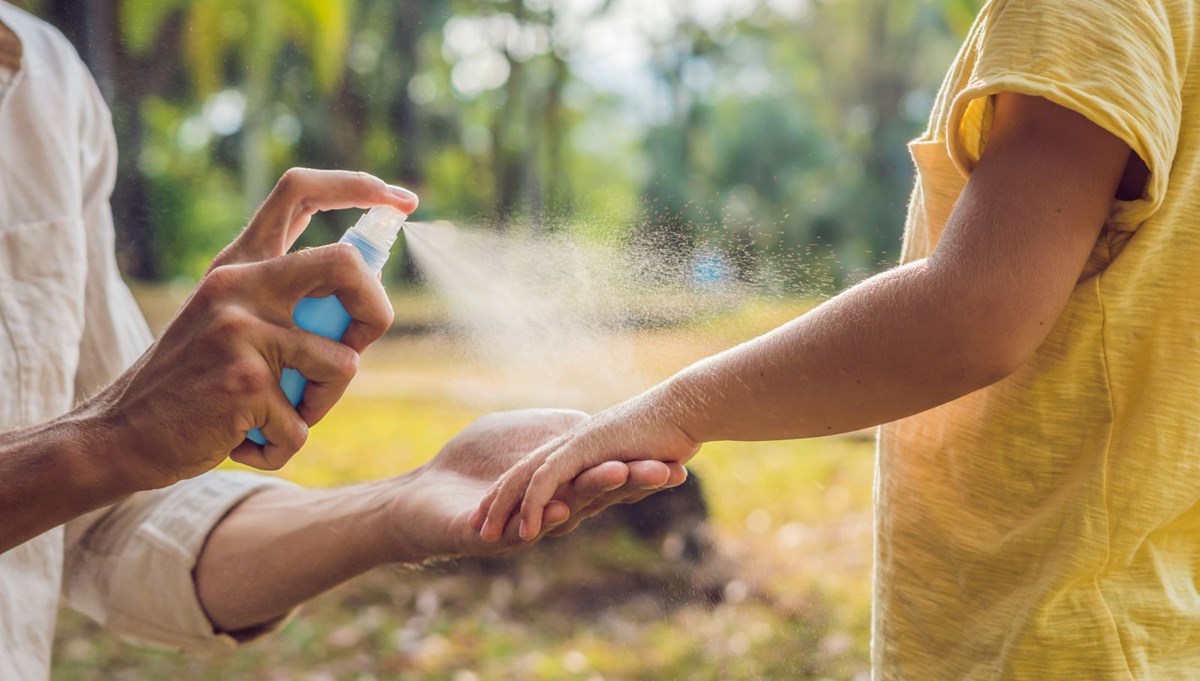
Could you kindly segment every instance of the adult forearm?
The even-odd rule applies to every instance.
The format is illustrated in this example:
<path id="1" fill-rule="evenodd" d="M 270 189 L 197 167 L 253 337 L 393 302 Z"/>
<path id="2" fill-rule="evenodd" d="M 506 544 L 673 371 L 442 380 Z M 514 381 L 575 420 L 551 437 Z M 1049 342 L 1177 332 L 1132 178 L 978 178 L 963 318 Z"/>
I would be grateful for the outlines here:
<path id="1" fill-rule="evenodd" d="M 198 595 L 206 612 L 219 630 L 233 632 L 275 619 L 306 600 L 372 568 L 396 559 L 396 548 L 391 540 L 395 533 L 387 531 L 387 496 L 380 483 L 328 490 L 277 488 L 254 494 L 241 503 L 214 528 L 201 553 L 195 572 Z"/>
<path id="2" fill-rule="evenodd" d="M 141 488 L 134 476 L 129 474 L 120 458 L 122 449 L 112 436 L 114 429 L 103 419 L 84 412 L 77 411 L 50 422 L 0 433 L 0 554 L 44 532 L 95 509 L 108 505 Z"/>
<path id="3" fill-rule="evenodd" d="M 655 391 L 654 408 L 675 410 L 674 420 L 696 441 L 785 439 L 841 433 L 888 422 L 926 410 L 992 383 L 1011 371 L 1011 352 L 991 321 L 985 318 L 963 286 L 953 286 L 923 260 L 879 275 L 849 290 L 781 328 L 689 367 Z"/>

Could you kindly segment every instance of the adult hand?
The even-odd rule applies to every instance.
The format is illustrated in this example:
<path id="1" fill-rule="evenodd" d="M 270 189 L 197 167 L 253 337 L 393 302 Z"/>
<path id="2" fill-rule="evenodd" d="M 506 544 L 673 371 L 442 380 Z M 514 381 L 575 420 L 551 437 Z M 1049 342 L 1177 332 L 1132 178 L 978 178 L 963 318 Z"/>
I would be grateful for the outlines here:
<path id="1" fill-rule="evenodd" d="M 413 213 L 418 206 L 418 197 L 410 190 L 386 184 L 383 180 L 363 172 L 294 168 L 285 172 L 266 200 L 241 234 L 214 258 L 209 271 L 221 266 L 260 261 L 284 255 L 290 249 L 317 212 L 353 208 L 366 209 L 382 205 L 391 206 L 407 214 Z"/>
<path id="2" fill-rule="evenodd" d="M 393 558 L 396 562 L 417 562 L 432 558 L 506 553 L 521 545 L 515 521 L 503 532 L 502 541 L 484 542 L 468 520 L 488 488 L 531 451 L 587 420 L 586 413 L 555 410 L 522 410 L 484 416 L 451 440 L 433 461 L 395 482 L 387 524 L 395 533 L 397 550 Z M 540 517 L 542 529 L 529 539 L 549 534 L 563 534 L 575 528 L 583 520 L 616 503 L 634 503 L 659 490 L 680 485 L 687 477 L 682 465 L 650 461 L 612 462 L 603 462 L 554 489 Z"/>
<path id="3" fill-rule="evenodd" d="M 631 461 L 658 462 L 680 469 L 700 448 L 669 416 L 671 410 L 661 405 L 663 391 L 652 391 L 644 395 L 602 412 L 535 450 L 510 470 L 491 488 L 470 517 L 470 523 L 485 542 L 494 542 L 511 534 L 518 518 L 512 516 L 520 504 L 518 532 L 520 538 L 527 541 L 537 537 L 542 531 L 552 508 L 551 501 L 561 486 L 591 468 Z"/>
<path id="4" fill-rule="evenodd" d="M 284 465 L 306 441 L 308 426 L 318 421 L 337 401 L 356 372 L 359 353 L 386 331 L 394 315 L 380 284 L 352 246 L 337 244 L 284 255 L 318 210 L 389 205 L 409 213 L 416 208 L 416 196 L 363 173 L 295 169 L 285 174 L 248 226 L 214 261 L 213 266 L 166 330 L 133 367 L 86 405 L 113 433 L 116 456 L 109 461 L 140 489 L 159 487 L 200 474 L 228 457 L 256 468 L 276 469 Z M 301 297 L 337 295 L 353 320 L 341 344 L 304 331 L 294 325 L 291 312 Z M 283 367 L 295 368 L 310 380 L 299 410 L 292 408 L 278 385 Z M 263 447 L 245 440 L 248 430 L 259 426 L 271 443 Z"/>

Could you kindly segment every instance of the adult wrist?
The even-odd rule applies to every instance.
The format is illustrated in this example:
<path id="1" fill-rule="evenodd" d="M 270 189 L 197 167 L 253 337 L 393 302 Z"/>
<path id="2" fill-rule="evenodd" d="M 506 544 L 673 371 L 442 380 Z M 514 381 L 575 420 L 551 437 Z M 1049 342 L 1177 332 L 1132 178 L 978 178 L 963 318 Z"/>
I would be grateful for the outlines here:
<path id="1" fill-rule="evenodd" d="M 377 481 L 335 491 L 353 495 L 353 527 L 347 529 L 353 536 L 351 549 L 359 556 L 359 562 L 368 569 L 391 563 L 406 562 L 397 558 L 414 550 L 403 543 L 397 526 L 396 509 L 397 494 L 403 495 L 405 490 L 397 490 L 395 485 L 411 476 L 405 475 L 397 479 Z"/>
<path id="2" fill-rule="evenodd" d="M 436 536 L 444 541 L 450 538 L 444 536 L 443 528 L 430 526 L 430 515 L 424 505 L 430 484 L 421 477 L 425 466 L 400 476 L 375 484 L 386 499 L 387 513 L 383 515 L 383 525 L 378 536 L 388 538 L 386 563 L 416 565 L 432 560 L 453 557 L 453 552 L 445 548 L 441 549 L 428 541 L 430 537 Z"/>
<path id="3" fill-rule="evenodd" d="M 62 441 L 68 442 L 69 459 L 72 478 L 83 487 L 105 493 L 115 499 L 137 492 L 166 485 L 154 471 L 148 471 L 143 463 L 133 456 L 137 443 L 129 427 L 119 415 L 106 414 L 94 409 L 85 408 L 67 415 L 57 422 Z"/>
<path id="4" fill-rule="evenodd" d="M 112 503 L 141 489 L 137 480 L 114 460 L 119 456 L 112 426 L 94 412 L 85 409 L 71 412 L 57 419 L 21 431 L 22 449 L 35 455 L 42 462 L 38 465 L 45 474 L 52 475 L 58 480 L 60 510 L 73 517 Z"/>

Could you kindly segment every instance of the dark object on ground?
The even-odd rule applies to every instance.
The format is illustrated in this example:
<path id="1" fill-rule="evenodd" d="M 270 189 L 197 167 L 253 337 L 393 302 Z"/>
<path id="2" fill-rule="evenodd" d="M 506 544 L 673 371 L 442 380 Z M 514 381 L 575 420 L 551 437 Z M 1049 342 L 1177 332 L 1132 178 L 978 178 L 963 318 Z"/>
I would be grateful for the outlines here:
<path id="1" fill-rule="evenodd" d="M 707 526 L 709 512 L 699 477 L 689 469 L 689 475 L 686 481 L 678 487 L 655 494 L 636 504 L 620 506 L 609 510 L 607 514 L 610 519 L 627 526 L 638 538 L 659 546 L 665 558 L 697 565 L 704 563 L 716 550 Z"/>
<path id="2" fill-rule="evenodd" d="M 735 576 L 731 561 L 721 554 L 708 525 L 709 514 L 699 478 L 692 471 L 684 485 L 651 496 L 637 504 L 615 507 L 589 520 L 568 536 L 544 540 L 536 547 L 497 558 L 465 559 L 432 569 L 459 577 L 473 576 L 511 585 L 516 595 L 511 607 L 557 608 L 560 612 L 590 615 L 620 604 L 640 603 L 648 610 L 663 612 L 694 603 L 716 604 L 723 600 L 724 589 Z"/>

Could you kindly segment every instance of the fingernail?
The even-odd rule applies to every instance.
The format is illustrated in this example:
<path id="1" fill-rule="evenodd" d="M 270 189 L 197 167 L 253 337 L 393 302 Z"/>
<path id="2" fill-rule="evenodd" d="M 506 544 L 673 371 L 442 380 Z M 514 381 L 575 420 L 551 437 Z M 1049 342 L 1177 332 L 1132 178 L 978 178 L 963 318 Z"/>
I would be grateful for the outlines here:
<path id="1" fill-rule="evenodd" d="M 525 520 L 521 520 L 519 526 L 519 535 L 522 539 L 526 539 L 527 530 L 527 526 Z"/>
<path id="2" fill-rule="evenodd" d="M 608 485 L 601 488 L 601 492 L 608 492 L 613 491 L 623 486 L 623 483 L 613 483 L 615 484 Z"/>
<path id="3" fill-rule="evenodd" d="M 388 185 L 389 190 L 399 198 L 416 203 L 420 200 L 414 192 L 405 188 L 393 185 Z"/>
<path id="4" fill-rule="evenodd" d="M 661 485 L 653 484 L 643 484 L 638 487 L 638 489 L 644 491 L 649 490 L 653 490 L 657 489 L 661 487 Z"/>

